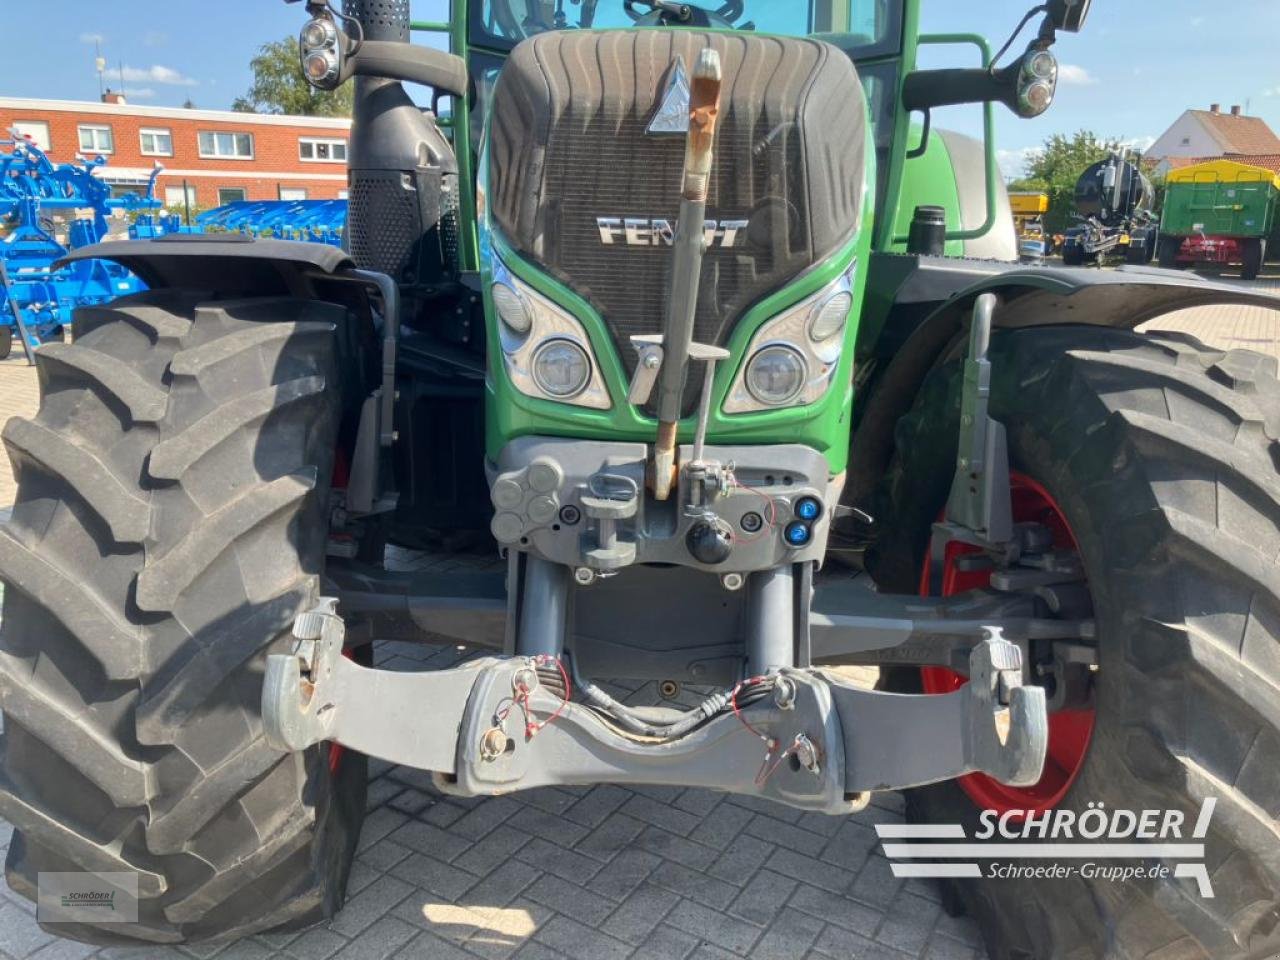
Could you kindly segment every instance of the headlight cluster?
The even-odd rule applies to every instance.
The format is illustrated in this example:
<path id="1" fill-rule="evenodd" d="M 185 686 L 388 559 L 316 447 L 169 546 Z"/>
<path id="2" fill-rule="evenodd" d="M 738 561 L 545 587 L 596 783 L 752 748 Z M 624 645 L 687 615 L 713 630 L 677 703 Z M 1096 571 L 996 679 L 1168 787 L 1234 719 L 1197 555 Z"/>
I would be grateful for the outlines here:
<path id="1" fill-rule="evenodd" d="M 813 403 L 825 394 L 838 367 L 843 347 L 844 333 L 853 304 L 851 270 L 818 293 L 767 322 L 756 333 L 747 351 L 748 359 L 734 380 L 723 406 L 727 415 Z"/>
<path id="2" fill-rule="evenodd" d="M 317 17 L 310 20 L 303 26 L 300 36 L 300 58 L 304 74 L 309 83 L 320 89 L 331 89 L 337 85 L 341 71 L 341 52 L 337 27 L 332 20 L 325 17 Z"/>
<path id="3" fill-rule="evenodd" d="M 506 369 L 515 387 L 526 395 L 606 411 L 612 404 L 592 352 L 586 332 L 577 319 L 517 279 L 496 256 L 493 261 L 492 301 L 498 317 L 499 339 Z"/>

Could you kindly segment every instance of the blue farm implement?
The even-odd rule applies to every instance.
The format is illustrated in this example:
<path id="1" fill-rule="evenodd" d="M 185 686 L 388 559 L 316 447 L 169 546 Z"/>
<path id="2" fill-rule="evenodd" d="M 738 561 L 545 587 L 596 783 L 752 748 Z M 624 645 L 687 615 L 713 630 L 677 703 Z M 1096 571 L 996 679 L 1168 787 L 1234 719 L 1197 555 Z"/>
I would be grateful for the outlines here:
<path id="1" fill-rule="evenodd" d="M 12 152 L 0 152 L 0 359 L 8 354 L 16 338 L 29 356 L 44 342 L 61 339 L 63 325 L 69 322 L 76 307 L 106 301 L 144 288 L 140 280 L 121 266 L 102 260 L 85 260 L 54 268 L 69 251 L 103 241 L 110 231 L 109 218 L 121 214 L 138 214 L 139 223 L 129 229 L 132 238 L 154 237 L 177 229 L 177 219 L 144 212 L 159 210 L 160 204 L 153 196 L 158 167 L 153 173 L 143 196 L 112 197 L 110 187 L 94 171 L 105 163 L 104 158 L 80 159 L 75 163 L 54 164 L 38 146 L 19 136 L 4 143 Z M 59 238 L 60 220 L 65 226 L 65 237 Z"/>
<path id="2" fill-rule="evenodd" d="M 322 243 L 338 246 L 342 245 L 348 205 L 347 200 L 311 200 L 239 201 L 205 212 L 197 217 L 197 230 L 201 232 L 227 231 L 280 239 Z"/>

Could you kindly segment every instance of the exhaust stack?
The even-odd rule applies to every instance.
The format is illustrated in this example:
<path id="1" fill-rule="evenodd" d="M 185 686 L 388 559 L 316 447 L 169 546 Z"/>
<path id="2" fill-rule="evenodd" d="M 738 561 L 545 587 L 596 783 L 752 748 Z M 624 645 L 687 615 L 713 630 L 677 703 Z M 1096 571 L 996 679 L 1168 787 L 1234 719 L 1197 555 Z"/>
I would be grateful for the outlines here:
<path id="1" fill-rule="evenodd" d="M 705 214 L 721 88 L 722 74 L 719 53 L 708 47 L 700 53 L 693 72 L 690 95 L 690 117 L 685 156 L 681 205 L 673 249 L 673 264 L 663 341 L 665 355 L 658 384 L 658 432 L 654 455 L 653 489 L 657 500 L 667 500 L 676 478 L 675 455 L 678 423 L 681 417 L 682 399 L 687 376 L 705 243 L 704 234 Z"/>

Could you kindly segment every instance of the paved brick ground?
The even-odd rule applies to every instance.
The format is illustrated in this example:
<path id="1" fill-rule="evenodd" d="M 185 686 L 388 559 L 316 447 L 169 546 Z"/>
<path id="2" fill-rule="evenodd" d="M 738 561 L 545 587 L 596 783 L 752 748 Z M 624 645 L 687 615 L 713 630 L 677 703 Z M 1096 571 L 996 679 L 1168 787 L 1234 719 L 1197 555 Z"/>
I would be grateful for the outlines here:
<path id="1" fill-rule="evenodd" d="M 896 881 L 876 849 L 874 823 L 900 820 L 901 797 L 885 794 L 859 816 L 836 819 L 700 790 L 596 788 L 542 790 L 471 803 L 437 795 L 424 774 L 375 761 L 369 788 L 369 813 L 352 877 L 350 902 L 332 923 L 298 935 L 250 938 L 233 944 L 180 951 L 172 949 L 100 950 L 51 938 L 35 925 L 30 904 L 5 890 L 0 895 L 0 960 L 72 960 L 88 957 L 344 960 L 492 958 L 602 960 L 714 960 L 731 957 L 884 960 L 977 960 L 983 953 L 971 922 L 946 917 L 931 886 Z M 1224 346 L 1246 346 L 1280 355 L 1280 312 L 1217 308 L 1172 315 L 1157 325 L 1190 332 Z M 35 409 L 35 377 L 18 359 L 0 363 L 0 421 Z M 458 657 L 452 648 L 434 652 L 405 643 L 383 643 L 376 654 L 381 665 L 394 669 L 437 669 Z M 0 469 L 0 520 L 14 492 L 7 470 Z M 7 847 L 9 829 L 0 821 L 0 841 Z M 651 692 L 641 687 L 631 697 L 649 700 Z"/>

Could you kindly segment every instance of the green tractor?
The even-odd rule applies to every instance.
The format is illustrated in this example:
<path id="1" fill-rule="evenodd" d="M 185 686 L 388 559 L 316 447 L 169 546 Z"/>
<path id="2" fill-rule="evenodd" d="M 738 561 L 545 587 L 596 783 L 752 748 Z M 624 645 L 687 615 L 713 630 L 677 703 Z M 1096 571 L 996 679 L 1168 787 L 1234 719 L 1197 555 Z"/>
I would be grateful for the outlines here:
<path id="1" fill-rule="evenodd" d="M 364 811 L 368 756 L 429 771 L 441 794 L 475 798 L 548 785 L 677 784 L 729 791 L 837 817 L 858 811 L 875 791 L 904 790 L 916 837 L 1054 838 L 1071 866 L 1102 812 L 1134 811 L 1123 884 L 1104 871 L 1010 873 L 1007 848 L 906 851 L 897 875 L 948 874 L 947 904 L 978 919 L 993 957 L 1256 958 L 1276 953 L 1280 931 L 1280 388 L 1274 359 L 1135 328 L 1172 309 L 1274 301 L 1248 290 L 1140 267 L 1103 272 L 1020 267 L 991 137 L 994 104 L 1034 117 L 1054 99 L 1056 33 L 1080 29 L 1088 0 L 1049 0 L 1036 36 L 1003 66 L 981 37 L 921 35 L 919 0 L 454 0 L 448 31 L 452 53 L 413 44 L 407 0 L 308 0 L 300 65 L 317 88 L 356 83 L 347 250 L 242 237 L 176 237 L 75 251 L 120 262 L 146 280 L 150 291 L 77 312 L 73 342 L 39 351 L 40 412 L 3 430 L 20 492 L 1 539 L 0 707 L 4 714 L 0 815 L 16 827 L 5 867 L 11 887 L 36 899 L 43 875 L 92 871 L 136 894 L 137 921 L 114 923 L 85 909 L 48 928 L 88 942 L 178 943 L 308 925 L 340 909 Z M 374 668 L 374 639 L 465 647 L 474 654 L 433 673 Z M 959 102 L 985 105 L 985 142 L 932 128 L 931 110 Z M 976 45 L 978 67 L 918 70 L 923 44 Z M 602 682 L 655 681 L 667 700 L 624 704 Z M 387 569 L 388 545 L 419 551 L 411 569 Z M 848 665 L 880 668 L 876 688 L 850 681 Z M 404 84 L 432 90 L 439 109 L 422 110 Z"/>

